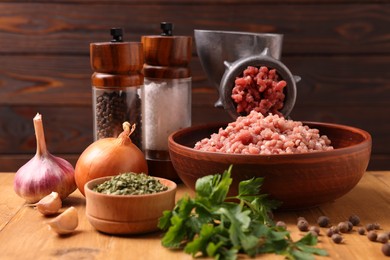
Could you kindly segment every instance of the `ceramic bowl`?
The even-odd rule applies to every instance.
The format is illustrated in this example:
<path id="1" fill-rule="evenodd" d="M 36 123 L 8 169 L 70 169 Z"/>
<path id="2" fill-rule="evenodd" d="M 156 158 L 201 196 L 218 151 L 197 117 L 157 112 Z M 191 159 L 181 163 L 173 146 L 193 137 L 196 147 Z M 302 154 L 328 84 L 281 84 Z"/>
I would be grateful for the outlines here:
<path id="1" fill-rule="evenodd" d="M 363 130 L 348 126 L 328 123 L 302 122 L 310 127 L 319 129 L 321 134 L 327 135 L 335 149 L 330 151 L 326 151 L 298 154 L 272 155 L 247 155 L 204 152 L 193 149 L 196 142 L 217 132 L 220 127 L 225 127 L 227 124 L 217 124 L 196 126 L 183 129 L 169 135 L 169 147 L 170 155 L 173 165 L 179 176 L 187 187 L 194 189 L 197 178 L 207 175 L 221 173 L 233 164 L 232 174 L 233 182 L 230 195 L 236 194 L 239 181 L 257 177 L 265 177 L 261 192 L 269 195 L 273 198 L 282 202 L 281 209 L 298 209 L 310 207 L 335 200 L 350 191 L 361 179 L 368 165 L 371 152 L 371 135 Z"/>
<path id="2" fill-rule="evenodd" d="M 162 215 L 164 210 L 172 210 L 175 204 L 175 196 L 177 186 L 175 182 L 165 179 L 156 177 L 163 184 L 167 186 L 169 190 L 153 194 L 137 195 L 112 195 L 104 194 L 93 191 L 93 188 L 112 177 L 103 177 L 89 181 L 85 184 L 86 206 L 86 216 L 91 225 L 101 232 L 112 234 L 139 234 L 157 231 L 158 220 Z"/>

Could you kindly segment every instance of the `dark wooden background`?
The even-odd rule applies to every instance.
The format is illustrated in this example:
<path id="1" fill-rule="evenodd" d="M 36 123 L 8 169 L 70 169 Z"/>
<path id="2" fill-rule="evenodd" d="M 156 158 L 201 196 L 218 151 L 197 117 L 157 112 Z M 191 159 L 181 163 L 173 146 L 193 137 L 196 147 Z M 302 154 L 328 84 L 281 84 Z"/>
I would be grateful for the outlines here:
<path id="1" fill-rule="evenodd" d="M 35 154 L 35 140 L 32 119 L 37 112 L 43 114 L 46 137 L 49 149 L 53 154 L 63 157 L 74 164 L 80 154 L 92 141 L 92 110 L 89 55 L 89 43 L 110 40 L 109 29 L 113 27 L 122 27 L 125 31 L 125 41 L 139 41 L 141 35 L 159 34 L 159 22 L 168 21 L 175 23 L 175 35 L 193 35 L 193 29 L 203 29 L 279 33 L 284 34 L 282 60 L 294 74 L 303 77 L 298 86 L 298 98 L 291 117 L 296 120 L 334 122 L 363 128 L 373 135 L 373 150 L 369 170 L 390 170 L 390 2 L 370 0 L 264 0 L 260 1 L 248 0 L 139 0 L 75 0 L 25 1 L 0 1 L 0 171 L 15 171 Z M 230 119 L 224 111 L 212 107 L 217 98 L 217 92 L 208 81 L 201 67 L 194 48 L 194 55 L 191 65 L 193 76 L 193 124 Z"/>

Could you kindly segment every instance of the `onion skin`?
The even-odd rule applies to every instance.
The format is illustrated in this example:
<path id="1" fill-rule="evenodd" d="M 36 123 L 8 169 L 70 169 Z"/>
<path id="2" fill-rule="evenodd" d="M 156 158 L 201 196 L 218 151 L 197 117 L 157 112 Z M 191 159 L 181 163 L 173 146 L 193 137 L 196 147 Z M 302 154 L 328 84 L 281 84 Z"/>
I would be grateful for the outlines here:
<path id="1" fill-rule="evenodd" d="M 105 138 L 97 140 L 86 148 L 80 156 L 76 164 L 75 171 L 75 178 L 76 184 L 81 193 L 85 196 L 84 189 L 84 185 L 89 181 L 101 177 L 112 176 L 127 172 L 142 173 L 148 174 L 148 169 L 144 154 L 142 152 L 137 146 L 132 143 L 129 137 L 130 134 L 129 129 L 125 129 L 119 136 L 118 138 Z"/>

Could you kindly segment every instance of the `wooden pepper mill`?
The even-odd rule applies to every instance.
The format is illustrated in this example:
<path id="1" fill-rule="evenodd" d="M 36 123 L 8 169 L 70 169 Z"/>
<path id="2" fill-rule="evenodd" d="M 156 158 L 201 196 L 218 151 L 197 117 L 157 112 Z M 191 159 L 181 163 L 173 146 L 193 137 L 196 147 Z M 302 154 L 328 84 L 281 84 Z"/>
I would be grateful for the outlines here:
<path id="1" fill-rule="evenodd" d="M 144 48 L 144 56 L 145 60 L 144 69 L 145 82 L 142 88 L 143 140 L 143 149 L 148 163 L 149 173 L 152 175 L 167 178 L 173 180 L 179 179 L 170 160 L 168 146 L 168 138 L 171 133 L 182 128 L 191 126 L 191 73 L 189 65 L 192 54 L 192 38 L 188 36 L 172 36 L 173 25 L 170 23 L 161 23 L 161 27 L 162 31 L 161 35 L 149 36 L 142 36 L 142 41 Z"/>
<path id="2" fill-rule="evenodd" d="M 112 28 L 111 33 L 113 38 L 110 42 L 90 43 L 90 58 L 91 66 L 94 71 L 92 76 L 93 102 L 94 126 L 94 136 L 95 140 L 108 137 L 116 137 L 123 131 L 122 124 L 126 121 L 132 124 L 136 124 L 136 129 L 130 138 L 141 150 L 142 146 L 141 100 L 140 91 L 144 81 L 142 70 L 144 61 L 142 43 L 138 42 L 123 42 L 123 31 L 119 28 Z"/>

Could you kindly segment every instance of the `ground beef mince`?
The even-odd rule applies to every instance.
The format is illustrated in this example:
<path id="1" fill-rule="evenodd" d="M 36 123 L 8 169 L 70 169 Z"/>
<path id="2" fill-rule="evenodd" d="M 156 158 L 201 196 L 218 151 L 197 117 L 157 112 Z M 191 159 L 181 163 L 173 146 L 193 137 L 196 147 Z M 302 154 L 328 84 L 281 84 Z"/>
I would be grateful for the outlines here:
<path id="1" fill-rule="evenodd" d="M 225 129 L 220 128 L 218 133 L 212 134 L 210 138 L 206 138 L 196 143 L 194 148 L 201 151 L 243 154 L 259 154 L 263 155 L 276 154 L 283 154 L 304 153 L 318 151 L 324 151 L 334 149 L 330 145 L 331 141 L 324 135 L 320 136 L 318 129 L 312 129 L 298 121 L 288 120 L 278 115 L 269 114 L 266 118 L 260 113 L 255 111 L 251 111 L 248 116 L 239 116 L 235 122 L 229 123 Z"/>
<path id="2" fill-rule="evenodd" d="M 269 113 L 282 115 L 279 111 L 283 108 L 285 96 L 283 90 L 287 84 L 285 80 L 279 80 L 279 76 L 275 69 L 270 69 L 265 66 L 259 68 L 251 66 L 248 66 L 243 72 L 243 77 L 237 77 L 235 81 L 235 86 L 233 87 L 231 96 L 236 105 L 236 112 L 242 115 L 248 115 L 252 109 L 265 115 Z"/>

